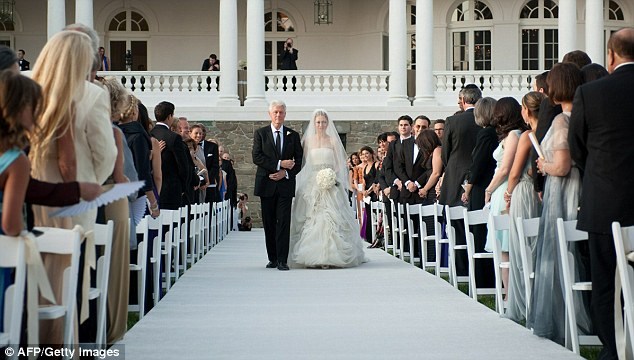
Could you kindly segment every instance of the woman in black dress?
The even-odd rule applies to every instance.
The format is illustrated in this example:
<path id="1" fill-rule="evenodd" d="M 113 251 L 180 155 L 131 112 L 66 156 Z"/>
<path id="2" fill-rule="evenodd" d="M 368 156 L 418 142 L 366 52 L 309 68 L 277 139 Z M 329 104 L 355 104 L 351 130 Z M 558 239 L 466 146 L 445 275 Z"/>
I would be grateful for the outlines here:
<path id="1" fill-rule="evenodd" d="M 372 237 L 371 208 L 371 202 L 379 200 L 378 199 L 378 180 L 377 175 L 378 171 L 378 162 L 375 161 L 373 148 L 364 145 L 359 151 L 361 158 L 365 160 L 366 165 L 363 169 L 363 177 L 365 185 L 365 189 L 363 192 L 365 207 L 365 211 L 362 229 L 365 229 L 365 233 L 361 235 L 366 239 L 366 241 L 372 243 L 371 247 L 377 247 L 379 246 L 378 242 L 374 242 Z M 370 202 L 366 202 L 369 197 Z"/>

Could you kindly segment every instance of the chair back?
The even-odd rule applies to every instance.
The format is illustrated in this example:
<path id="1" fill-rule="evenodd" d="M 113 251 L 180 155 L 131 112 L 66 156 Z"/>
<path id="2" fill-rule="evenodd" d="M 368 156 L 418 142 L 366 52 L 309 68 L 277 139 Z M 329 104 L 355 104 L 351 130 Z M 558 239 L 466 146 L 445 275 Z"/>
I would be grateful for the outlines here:
<path id="1" fill-rule="evenodd" d="M 517 216 L 516 223 L 516 228 L 518 235 L 518 242 L 520 250 L 520 254 L 522 265 L 522 274 L 524 281 L 526 318 L 528 318 L 531 305 L 530 302 L 532 291 L 533 263 L 532 248 L 531 244 L 535 241 L 539 231 L 539 227 L 540 217 L 535 218 L 525 219 Z"/>
<path id="2" fill-rule="evenodd" d="M 626 339 L 630 339 L 630 345 L 626 350 L 632 352 L 632 346 L 631 342 L 634 341 L 634 269 L 629 263 L 634 257 L 634 226 L 622 227 L 619 222 L 612 222 L 612 229 L 616 253 L 617 267 L 621 284 L 624 303 L 622 307 L 625 319 L 625 337 L 621 340 L 617 335 L 617 345 L 620 356 L 625 355 L 625 350 L 622 348 Z"/>
<path id="3" fill-rule="evenodd" d="M 0 340 L 0 348 L 6 345 L 20 343 L 21 328 L 26 279 L 25 246 L 23 238 L 0 235 L 0 268 L 11 268 L 15 269 L 15 273 L 14 283 L 7 287 L 4 294 L 5 304 L 2 310 L 4 316 L 3 331 L 0 335 L 2 339 L 4 335 L 5 341 Z M 8 359 L 17 359 L 17 353 Z"/>
<path id="4" fill-rule="evenodd" d="M 503 315 L 505 310 L 503 296 L 507 292 L 503 288 L 502 274 L 501 270 L 502 268 L 509 269 L 509 261 L 502 261 L 502 249 L 497 236 L 501 230 L 507 233 L 510 233 L 511 227 L 510 215 L 506 214 L 501 215 L 489 215 L 488 228 L 494 235 L 494 241 L 492 241 L 495 279 L 496 291 L 495 293 L 496 297 L 496 307 L 499 314 Z"/>
<path id="5" fill-rule="evenodd" d="M 113 220 L 109 220 L 106 224 L 94 224 L 94 244 L 103 248 L 100 256 L 97 261 L 96 289 L 99 293 L 97 304 L 97 326 L 96 343 L 101 350 L 106 347 L 106 316 L 108 289 L 108 285 L 112 253 L 112 245 L 114 228 L 114 224 Z"/>

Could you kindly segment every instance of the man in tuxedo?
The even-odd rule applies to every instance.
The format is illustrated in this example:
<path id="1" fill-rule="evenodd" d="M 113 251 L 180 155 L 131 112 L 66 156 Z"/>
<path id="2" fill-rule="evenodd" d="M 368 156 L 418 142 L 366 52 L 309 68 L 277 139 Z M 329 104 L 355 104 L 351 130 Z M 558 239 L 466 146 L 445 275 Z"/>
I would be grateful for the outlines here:
<path id="1" fill-rule="evenodd" d="M 219 177 L 220 164 L 219 163 L 219 153 L 217 144 L 207 140 L 206 139 L 207 132 L 206 127 L 202 126 L 203 136 L 203 140 L 199 144 L 203 150 L 205 160 L 205 164 L 208 171 L 209 178 L 211 183 L 206 192 L 205 202 L 215 202 Z"/>
<path id="2" fill-rule="evenodd" d="M 303 152 L 299 134 L 290 128 L 283 126 L 286 114 L 286 104 L 281 101 L 272 101 L 269 107 L 269 115 L 272 123 L 255 131 L 252 155 L 254 163 L 257 167 L 255 182 L 254 194 L 260 197 L 267 252 L 269 261 L 266 267 L 281 270 L 289 270 L 287 263 L 288 258 L 292 200 L 295 194 L 296 176 L 301 169 Z"/>
<path id="3" fill-rule="evenodd" d="M 390 151 L 390 145 L 398 138 L 398 133 L 394 132 L 387 132 L 378 136 L 377 141 L 379 148 L 382 148 L 385 153 L 385 155 L 381 162 L 381 166 L 377 175 L 380 189 L 382 193 L 381 198 L 384 204 L 385 212 L 382 220 L 387 223 L 389 228 L 392 229 L 392 225 L 390 197 L 391 191 L 397 192 L 396 187 L 392 185 L 394 181 L 395 177 L 393 169 L 393 157 Z M 391 233 L 384 233 L 384 242 L 391 238 Z"/>
<path id="4" fill-rule="evenodd" d="M 161 153 L 163 184 L 160 195 L 159 206 L 163 209 L 178 210 L 183 204 L 184 194 L 191 178 L 188 174 L 189 169 L 188 162 L 191 160 L 188 149 L 180 135 L 171 131 L 170 127 L 174 121 L 174 111 L 175 107 L 172 103 L 164 101 L 156 105 L 154 111 L 157 122 L 155 127 L 151 130 L 151 135 L 160 141 L 165 141 L 165 148 Z"/>
<path id="5" fill-rule="evenodd" d="M 618 220 L 622 226 L 634 226 L 634 207 L 632 203 L 634 192 L 631 180 L 634 175 L 634 168 L 630 165 L 634 155 L 634 145 L 632 141 L 634 130 L 634 119 L 630 106 L 631 99 L 623 94 L 624 89 L 629 89 L 634 82 L 634 28 L 623 28 L 612 35 L 608 42 L 608 52 L 607 67 L 610 75 L 598 80 L 585 84 L 578 88 L 574 98 L 569 128 L 569 143 L 571 156 L 575 162 L 584 172 L 577 228 L 588 232 L 591 264 L 592 288 L 591 313 L 594 327 L 604 346 L 598 359 L 617 359 L 617 350 L 615 340 L 614 313 L 614 283 L 616 264 L 616 257 L 611 231 L 611 223 Z"/>
<path id="6" fill-rule="evenodd" d="M 19 49 L 18 52 L 18 60 L 19 70 L 21 71 L 25 71 L 30 70 L 30 62 L 25 59 L 24 60 L 25 52 L 23 49 Z"/>
<path id="7" fill-rule="evenodd" d="M 220 71 L 220 62 L 217 58 L 217 54 L 210 54 L 209 58 L 204 60 L 203 64 L 202 65 L 201 71 Z"/>
<path id="8" fill-rule="evenodd" d="M 482 96 L 479 88 L 470 86 L 461 90 L 460 95 L 463 103 L 464 112 L 446 118 L 442 150 L 442 158 L 445 171 L 439 201 L 441 205 L 458 206 L 464 206 L 461 197 L 463 190 L 461 185 L 467 177 L 472 161 L 472 152 L 475 147 L 478 132 L 482 129 L 475 123 L 474 110 L 475 104 Z M 458 251 L 456 255 L 456 270 L 459 277 L 468 274 L 467 257 L 464 251 Z M 462 245 L 466 244 L 463 221 L 459 220 L 447 225 L 453 225 L 456 231 L 456 243 Z"/>

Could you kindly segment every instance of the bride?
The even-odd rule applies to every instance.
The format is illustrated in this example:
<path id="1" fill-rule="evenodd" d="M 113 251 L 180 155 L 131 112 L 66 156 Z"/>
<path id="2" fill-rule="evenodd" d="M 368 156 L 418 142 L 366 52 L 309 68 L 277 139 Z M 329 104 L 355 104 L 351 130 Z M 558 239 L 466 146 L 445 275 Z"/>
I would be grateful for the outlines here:
<path id="1" fill-rule="evenodd" d="M 347 199 L 348 177 L 345 151 L 334 125 L 328 118 L 326 111 L 318 109 L 314 111 L 312 119 L 305 132 L 302 141 L 304 151 L 303 168 L 297 176 L 296 194 L 293 204 L 290 242 L 289 265 L 293 267 L 354 267 L 365 261 L 363 243 L 359 235 L 359 226 Z"/>

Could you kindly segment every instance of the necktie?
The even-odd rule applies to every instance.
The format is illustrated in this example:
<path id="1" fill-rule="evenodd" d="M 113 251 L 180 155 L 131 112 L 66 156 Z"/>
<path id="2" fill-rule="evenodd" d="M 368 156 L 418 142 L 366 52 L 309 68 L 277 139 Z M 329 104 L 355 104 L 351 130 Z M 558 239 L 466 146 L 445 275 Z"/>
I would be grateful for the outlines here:
<path id="1" fill-rule="evenodd" d="M 275 139 L 276 145 L 276 149 L 278 153 L 278 154 L 280 157 L 282 153 L 281 144 L 281 139 L 280 132 L 278 129 L 276 132 L 275 130 L 276 136 L 276 141 Z"/>

